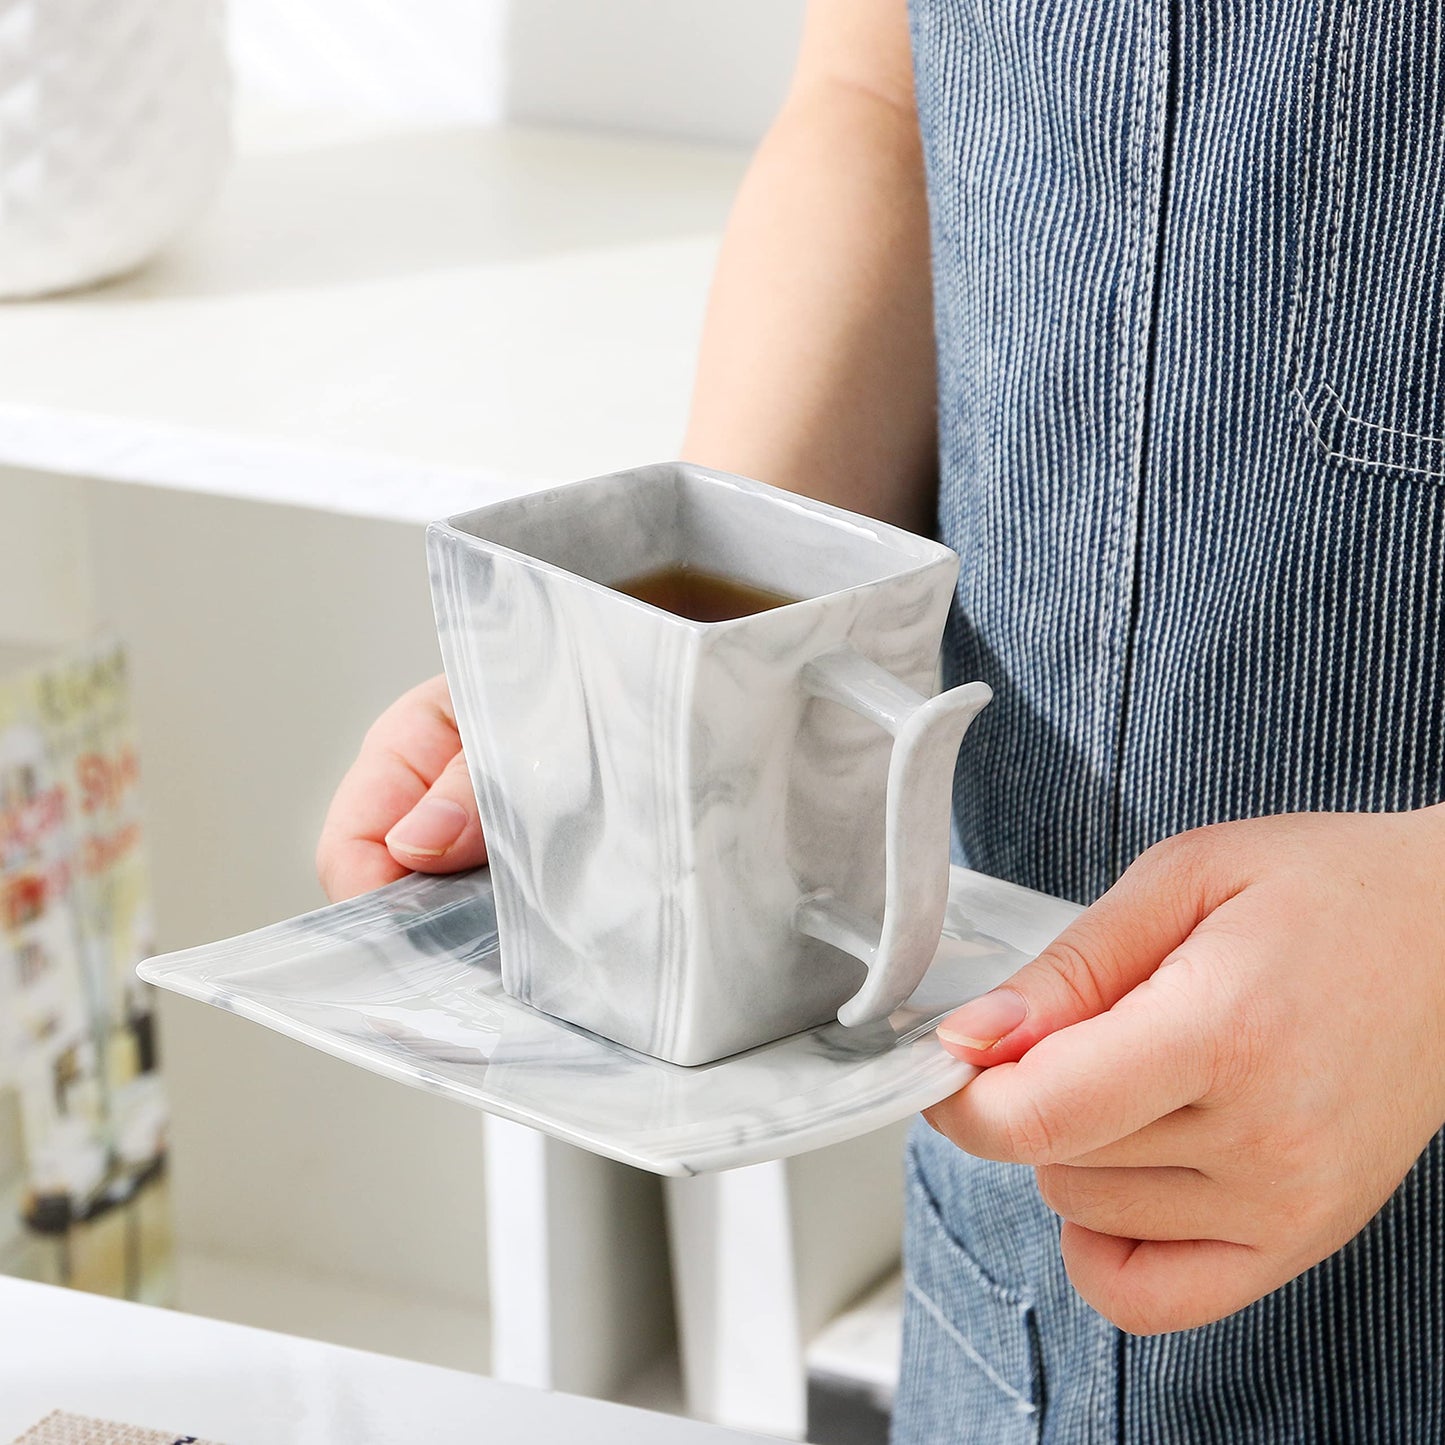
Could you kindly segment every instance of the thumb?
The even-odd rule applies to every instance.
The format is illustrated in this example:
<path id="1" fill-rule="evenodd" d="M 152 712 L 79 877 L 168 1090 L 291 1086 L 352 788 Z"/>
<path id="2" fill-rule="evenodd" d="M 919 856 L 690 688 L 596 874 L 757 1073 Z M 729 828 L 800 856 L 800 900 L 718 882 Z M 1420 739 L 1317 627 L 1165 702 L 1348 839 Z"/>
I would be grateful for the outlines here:
<path id="1" fill-rule="evenodd" d="M 1200 921 L 1234 889 L 1222 889 L 1209 868 L 1198 867 L 1199 848 L 1175 838 L 1142 854 L 1114 885 L 1035 958 L 1003 984 L 962 1006 L 937 1026 L 938 1036 L 952 1054 L 974 1065 L 1014 1062 L 1045 1036 L 1106 1011 L 1148 976 L 1185 940 Z"/>
<path id="2" fill-rule="evenodd" d="M 481 865 L 487 858 L 473 789 L 463 753 L 459 750 L 416 804 L 385 835 L 385 846 L 398 863 L 413 871 L 446 873 Z"/>

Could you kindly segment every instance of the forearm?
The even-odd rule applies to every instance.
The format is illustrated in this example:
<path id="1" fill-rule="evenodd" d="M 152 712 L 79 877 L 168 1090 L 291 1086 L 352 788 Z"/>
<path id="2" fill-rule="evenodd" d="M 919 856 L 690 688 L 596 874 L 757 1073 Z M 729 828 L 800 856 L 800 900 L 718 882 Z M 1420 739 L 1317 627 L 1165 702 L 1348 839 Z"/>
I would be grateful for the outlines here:
<path id="1" fill-rule="evenodd" d="M 935 381 L 926 205 L 916 119 L 910 106 L 869 88 L 824 75 L 801 78 L 753 162 L 730 220 L 710 299 L 684 456 L 691 460 L 731 470 L 917 530 L 932 531 L 936 506 Z"/>

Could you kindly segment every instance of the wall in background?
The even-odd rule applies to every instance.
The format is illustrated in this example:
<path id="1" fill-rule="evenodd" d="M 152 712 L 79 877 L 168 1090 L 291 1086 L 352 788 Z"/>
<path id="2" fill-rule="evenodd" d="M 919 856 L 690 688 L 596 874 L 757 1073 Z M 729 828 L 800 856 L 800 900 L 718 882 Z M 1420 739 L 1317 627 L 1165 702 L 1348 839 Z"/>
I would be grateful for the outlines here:
<path id="1" fill-rule="evenodd" d="M 501 119 L 507 0 L 279 0 L 229 0 L 228 15 L 233 58 L 242 90 L 284 105 L 332 107 L 440 123 L 490 123 Z"/>
<path id="2" fill-rule="evenodd" d="M 22 649 L 66 646 L 87 634 L 91 624 L 93 603 L 86 542 L 87 517 L 81 484 L 67 480 L 48 490 L 43 498 L 33 494 L 25 476 L 0 469 L 0 536 L 24 538 L 23 545 L 7 545 L 0 554 L 0 643 Z"/>
<path id="3" fill-rule="evenodd" d="M 783 98 L 801 30 L 803 0 L 560 0 L 302 0 L 230 0 L 233 51 L 242 91 L 294 106 L 332 106 L 431 123 L 484 124 L 504 120 L 585 126 L 746 145 L 756 143 Z"/>
<path id="4" fill-rule="evenodd" d="M 515 0 L 508 18 L 506 63 L 507 115 L 518 120 L 591 126 L 751 145 L 760 138 L 784 97 L 798 43 L 804 5 L 801 0 L 647 0 Z"/>

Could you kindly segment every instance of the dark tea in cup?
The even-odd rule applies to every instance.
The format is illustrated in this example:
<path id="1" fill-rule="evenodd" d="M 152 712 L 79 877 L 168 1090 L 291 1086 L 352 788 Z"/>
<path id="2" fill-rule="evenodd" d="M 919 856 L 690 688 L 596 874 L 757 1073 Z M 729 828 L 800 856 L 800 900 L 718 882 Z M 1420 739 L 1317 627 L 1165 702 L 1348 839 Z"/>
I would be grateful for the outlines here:
<path id="1" fill-rule="evenodd" d="M 801 600 L 797 597 L 766 590 L 738 580 L 681 564 L 670 566 L 631 578 L 609 584 L 613 589 L 678 616 L 705 623 L 724 621 L 755 614 Z"/>

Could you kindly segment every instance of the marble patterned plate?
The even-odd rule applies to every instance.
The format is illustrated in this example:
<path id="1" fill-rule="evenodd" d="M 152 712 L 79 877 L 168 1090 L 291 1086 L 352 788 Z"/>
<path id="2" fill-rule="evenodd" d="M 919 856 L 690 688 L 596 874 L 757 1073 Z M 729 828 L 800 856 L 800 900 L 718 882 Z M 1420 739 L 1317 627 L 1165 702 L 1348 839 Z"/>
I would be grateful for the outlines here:
<path id="1" fill-rule="evenodd" d="M 501 992 L 495 913 L 487 870 L 449 877 L 415 875 L 364 896 L 221 942 L 154 958 L 140 965 L 139 976 L 155 985 L 220 1007 L 387 1077 L 453 1098 L 659 1175 L 689 1175 L 779 1158 L 860 1135 L 935 1103 L 967 1082 L 974 1071 L 943 1051 L 932 1029 L 949 1010 L 1004 979 L 1055 936 L 1078 911 L 1074 905 L 954 867 L 944 937 L 922 985 L 888 1020 L 853 1030 L 831 1023 L 711 1064 L 689 1068 L 655 1060 L 534 1010 Z"/>

